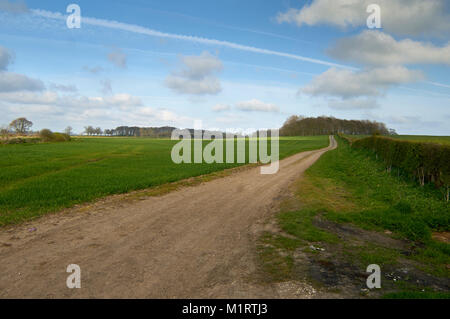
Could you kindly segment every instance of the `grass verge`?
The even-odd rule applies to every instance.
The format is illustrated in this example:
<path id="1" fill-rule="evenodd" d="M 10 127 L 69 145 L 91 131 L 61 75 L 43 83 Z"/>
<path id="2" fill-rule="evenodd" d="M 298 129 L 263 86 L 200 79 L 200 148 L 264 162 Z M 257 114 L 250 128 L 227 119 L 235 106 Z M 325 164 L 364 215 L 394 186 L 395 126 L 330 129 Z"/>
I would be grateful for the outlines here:
<path id="1" fill-rule="evenodd" d="M 365 289 L 366 267 L 374 263 L 380 265 L 383 273 L 383 289 L 371 295 L 379 297 L 387 293 L 390 298 L 416 292 L 428 291 L 427 297 L 442 296 L 450 286 L 450 244 L 432 240 L 432 233 L 449 231 L 450 206 L 442 198 L 440 192 L 430 187 L 421 187 L 412 182 L 386 171 L 382 163 L 367 151 L 351 149 L 346 141 L 338 138 L 339 147 L 323 155 L 293 187 L 294 198 L 289 201 L 297 204 L 284 204 L 276 218 L 279 232 L 264 235 L 259 243 L 270 253 L 261 258 L 262 266 L 273 260 L 283 261 L 283 268 L 271 267 L 269 278 L 300 279 L 299 266 L 306 265 L 302 270 L 313 283 L 318 281 L 329 289 L 347 289 L 350 295 L 359 296 L 359 291 Z"/>

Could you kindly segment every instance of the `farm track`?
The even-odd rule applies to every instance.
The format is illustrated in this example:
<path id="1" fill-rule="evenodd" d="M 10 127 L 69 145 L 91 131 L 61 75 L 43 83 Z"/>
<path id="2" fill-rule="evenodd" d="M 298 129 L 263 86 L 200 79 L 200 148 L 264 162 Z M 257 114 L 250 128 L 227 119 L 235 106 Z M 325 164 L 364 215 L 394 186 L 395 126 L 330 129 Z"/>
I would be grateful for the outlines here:
<path id="1" fill-rule="evenodd" d="M 300 283 L 264 284 L 254 279 L 258 271 L 254 240 L 266 226 L 266 222 L 278 209 L 279 201 L 288 191 L 289 184 L 294 181 L 325 152 L 336 147 L 336 141 L 330 136 L 330 145 L 324 149 L 300 153 L 280 161 L 280 171 L 273 175 L 261 175 L 259 167 L 253 168 L 195 186 L 183 188 L 159 197 L 150 197 L 138 202 L 116 204 L 111 207 L 88 209 L 84 213 L 53 214 L 22 225 L 0 229 L 0 298 L 228 298 L 268 298 L 311 297 L 311 292 Z M 78 264 L 81 268 L 81 289 L 68 289 L 66 285 L 66 269 L 69 264 Z"/>

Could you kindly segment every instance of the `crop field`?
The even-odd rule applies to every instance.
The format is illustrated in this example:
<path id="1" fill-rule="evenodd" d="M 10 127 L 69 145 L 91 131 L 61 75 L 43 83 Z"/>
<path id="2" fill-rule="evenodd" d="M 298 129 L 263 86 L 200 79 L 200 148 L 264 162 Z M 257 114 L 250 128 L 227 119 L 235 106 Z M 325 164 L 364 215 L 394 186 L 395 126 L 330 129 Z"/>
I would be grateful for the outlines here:
<path id="1" fill-rule="evenodd" d="M 50 212 L 112 194 L 117 194 L 151 187 L 238 166 L 243 164 L 174 164 L 171 158 L 172 147 L 178 142 L 167 139 L 127 138 L 77 138 L 73 142 L 13 145 L 0 145 L 0 226 L 18 222 Z M 280 159 L 299 152 L 322 148 L 328 146 L 328 136 L 316 136 L 314 137 L 294 137 L 280 138 Z"/>
<path id="2" fill-rule="evenodd" d="M 406 140 L 411 141 L 424 142 L 428 142 L 442 144 L 450 145 L 450 136 L 429 136 L 409 135 L 399 135 L 394 137 L 396 139 Z"/>
<path id="3" fill-rule="evenodd" d="M 450 136 L 430 136 L 422 135 L 396 135 L 394 136 L 389 136 L 392 138 L 402 140 L 421 142 L 426 142 L 433 143 L 450 145 Z M 358 139 L 369 137 L 369 135 L 344 135 L 346 138 L 352 141 Z"/>

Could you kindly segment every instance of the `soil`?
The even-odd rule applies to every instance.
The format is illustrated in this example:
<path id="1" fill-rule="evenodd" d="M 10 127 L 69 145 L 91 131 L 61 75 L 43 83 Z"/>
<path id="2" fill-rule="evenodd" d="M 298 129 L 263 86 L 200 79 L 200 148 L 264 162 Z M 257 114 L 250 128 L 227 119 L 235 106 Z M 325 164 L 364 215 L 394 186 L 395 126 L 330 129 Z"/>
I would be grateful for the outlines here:
<path id="1" fill-rule="evenodd" d="M 432 234 L 432 238 L 438 241 L 445 243 L 450 243 L 450 232 L 436 232 Z"/>

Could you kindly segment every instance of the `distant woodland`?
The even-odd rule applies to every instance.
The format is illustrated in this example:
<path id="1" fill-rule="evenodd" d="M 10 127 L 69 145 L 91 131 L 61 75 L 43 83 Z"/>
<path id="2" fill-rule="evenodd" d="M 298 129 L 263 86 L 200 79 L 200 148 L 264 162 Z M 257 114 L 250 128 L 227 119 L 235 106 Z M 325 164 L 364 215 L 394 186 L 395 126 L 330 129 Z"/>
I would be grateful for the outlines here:
<path id="1" fill-rule="evenodd" d="M 395 131 L 387 128 L 385 124 L 380 122 L 365 120 L 346 120 L 322 116 L 318 118 L 297 116 L 294 115 L 288 118 L 280 130 L 280 136 L 298 136 L 321 135 L 337 134 L 360 135 L 396 135 Z M 97 135 L 116 136 L 166 138 L 170 138 L 172 133 L 176 128 L 167 126 L 163 127 L 138 127 L 120 126 L 114 129 L 107 129 L 95 128 L 91 126 L 87 126 L 84 133 L 88 135 Z M 193 129 L 189 130 L 193 137 Z"/>
<path id="2" fill-rule="evenodd" d="M 108 129 L 102 130 L 99 128 L 94 128 L 91 126 L 87 126 L 89 127 L 85 127 L 85 134 L 90 135 L 123 136 L 146 137 L 163 138 L 170 138 L 172 131 L 177 128 L 167 126 L 163 127 L 140 127 L 132 126 L 134 127 L 124 126 L 120 126 L 114 129 Z"/>
<path id="3" fill-rule="evenodd" d="M 361 135 L 370 135 L 374 134 L 385 135 L 396 135 L 396 132 L 392 129 L 388 129 L 384 123 L 366 120 L 346 120 L 323 116 L 315 118 L 298 116 L 295 115 L 288 118 L 280 130 L 280 136 L 297 136 L 320 135 L 338 134 Z"/>

